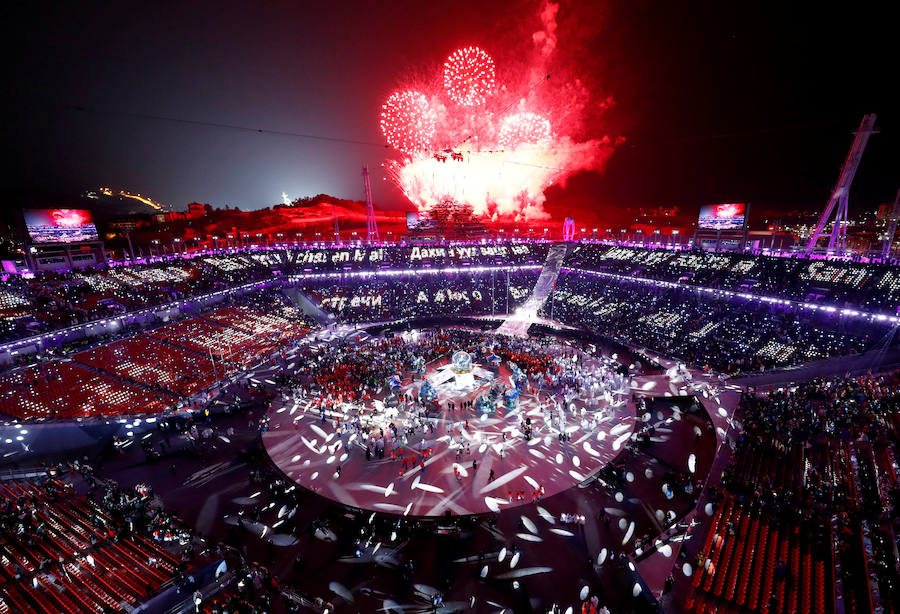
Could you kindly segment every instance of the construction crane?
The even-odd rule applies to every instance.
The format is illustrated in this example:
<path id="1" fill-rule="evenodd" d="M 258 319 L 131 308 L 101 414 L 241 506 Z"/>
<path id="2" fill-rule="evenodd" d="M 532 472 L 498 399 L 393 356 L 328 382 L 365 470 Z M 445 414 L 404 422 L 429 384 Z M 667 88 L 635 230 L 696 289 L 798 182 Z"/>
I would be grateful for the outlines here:
<path id="1" fill-rule="evenodd" d="M 898 218 L 900 218 L 900 191 L 899 189 L 889 216 L 889 223 L 885 237 L 882 246 L 882 250 L 881 254 L 882 258 L 886 258 L 889 256 L 893 240 L 898 224 Z"/>
<path id="2" fill-rule="evenodd" d="M 863 118 L 859 127 L 854 133 L 855 137 L 829 201 L 822 213 L 815 229 L 809 240 L 805 252 L 809 254 L 815 250 L 821 234 L 834 212 L 833 227 L 827 249 L 829 253 L 843 254 L 846 247 L 846 233 L 848 221 L 848 192 L 869 137 L 878 132 L 874 129 L 876 114 L 867 114 Z"/>
<path id="3" fill-rule="evenodd" d="M 367 228 L 367 239 L 369 244 L 379 241 L 379 235 L 374 210 L 369 174 L 368 166 L 364 165 L 362 174 L 364 179 L 366 202 Z"/>

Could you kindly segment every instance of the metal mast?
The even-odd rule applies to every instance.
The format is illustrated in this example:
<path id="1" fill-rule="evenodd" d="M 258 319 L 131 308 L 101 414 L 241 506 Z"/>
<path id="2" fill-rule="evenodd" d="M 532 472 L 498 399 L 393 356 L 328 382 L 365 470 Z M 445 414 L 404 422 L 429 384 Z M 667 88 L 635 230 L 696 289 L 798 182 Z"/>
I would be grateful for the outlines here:
<path id="1" fill-rule="evenodd" d="M 338 218 L 337 208 L 335 203 L 332 203 L 333 214 L 334 232 L 334 238 L 339 245 L 340 241 L 340 236 Z"/>
<path id="2" fill-rule="evenodd" d="M 898 223 L 898 218 L 900 218 L 900 189 L 898 191 L 893 207 L 889 215 L 889 225 L 883 242 L 881 255 L 883 259 L 889 256 L 892 244 L 896 231 Z"/>
<path id="3" fill-rule="evenodd" d="M 364 165 L 362 174 L 364 179 L 366 201 L 367 223 L 367 239 L 369 243 L 375 242 L 379 241 L 379 235 L 374 210 L 369 174 L 368 166 Z"/>
<path id="4" fill-rule="evenodd" d="M 827 206 L 822 213 L 816 227 L 807 245 L 805 252 L 810 253 L 815 249 L 820 235 L 834 212 L 833 228 L 827 249 L 828 252 L 842 254 L 846 246 L 846 235 L 848 216 L 848 192 L 867 142 L 870 135 L 878 132 L 874 128 L 876 114 L 868 114 L 863 117 L 858 130 L 854 132 L 855 137 Z"/>

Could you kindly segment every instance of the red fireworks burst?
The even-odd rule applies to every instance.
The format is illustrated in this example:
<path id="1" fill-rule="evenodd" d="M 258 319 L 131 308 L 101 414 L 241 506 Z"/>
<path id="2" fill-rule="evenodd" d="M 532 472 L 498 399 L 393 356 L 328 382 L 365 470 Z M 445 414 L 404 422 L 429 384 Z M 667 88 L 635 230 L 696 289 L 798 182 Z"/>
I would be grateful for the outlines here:
<path id="1" fill-rule="evenodd" d="M 380 123 L 382 132 L 388 143 L 397 150 L 410 154 L 429 149 L 432 140 L 435 132 L 436 116 L 427 99 L 423 94 L 415 91 L 394 92 L 382 106 L 381 119 Z"/>
<path id="2" fill-rule="evenodd" d="M 483 104 L 488 96 L 493 92 L 495 85 L 495 68 L 493 60 L 485 51 L 478 47 L 472 46 L 459 49 L 449 56 L 444 65 L 444 86 L 449 96 L 453 101 L 462 106 L 474 106 Z"/>
<path id="3" fill-rule="evenodd" d="M 550 122 L 542 116 L 529 112 L 525 112 L 508 116 L 502 121 L 499 138 L 499 144 L 506 149 L 514 149 L 523 144 L 546 146 L 552 138 Z"/>

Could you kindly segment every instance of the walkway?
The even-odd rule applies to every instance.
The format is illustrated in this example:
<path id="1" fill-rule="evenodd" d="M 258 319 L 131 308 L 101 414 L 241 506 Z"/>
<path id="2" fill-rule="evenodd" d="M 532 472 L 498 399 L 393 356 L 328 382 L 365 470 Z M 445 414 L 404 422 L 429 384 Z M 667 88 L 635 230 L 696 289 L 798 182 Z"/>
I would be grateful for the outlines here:
<path id="1" fill-rule="evenodd" d="M 568 249 L 566 244 L 555 244 L 550 248 L 541 273 L 529 297 L 523 306 L 518 309 L 505 320 L 497 330 L 498 334 L 524 337 L 532 323 L 536 320 L 537 314 L 555 288 L 555 284 Z"/>

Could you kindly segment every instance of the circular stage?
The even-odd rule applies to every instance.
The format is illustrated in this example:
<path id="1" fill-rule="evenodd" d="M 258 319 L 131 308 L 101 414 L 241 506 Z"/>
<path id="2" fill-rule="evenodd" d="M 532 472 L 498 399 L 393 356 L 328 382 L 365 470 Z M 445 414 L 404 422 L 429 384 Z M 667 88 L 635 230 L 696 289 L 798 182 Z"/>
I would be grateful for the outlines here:
<path id="1" fill-rule="evenodd" d="M 499 348 L 501 358 L 482 347 L 494 343 L 485 335 L 480 354 L 453 347 L 427 361 L 420 358 L 364 399 L 336 402 L 322 411 L 319 394 L 289 394 L 274 403 L 263 441 L 271 460 L 290 478 L 303 487 L 345 505 L 378 512 L 416 516 L 464 515 L 485 513 L 525 504 L 578 485 L 614 458 L 634 432 L 635 413 L 627 377 L 616 373 L 614 360 L 594 358 L 563 345 L 541 345 L 545 370 L 516 366 L 509 351 Z M 534 358 L 534 347 L 515 355 L 526 361 Z M 526 341 L 497 341 L 511 344 Z"/>

